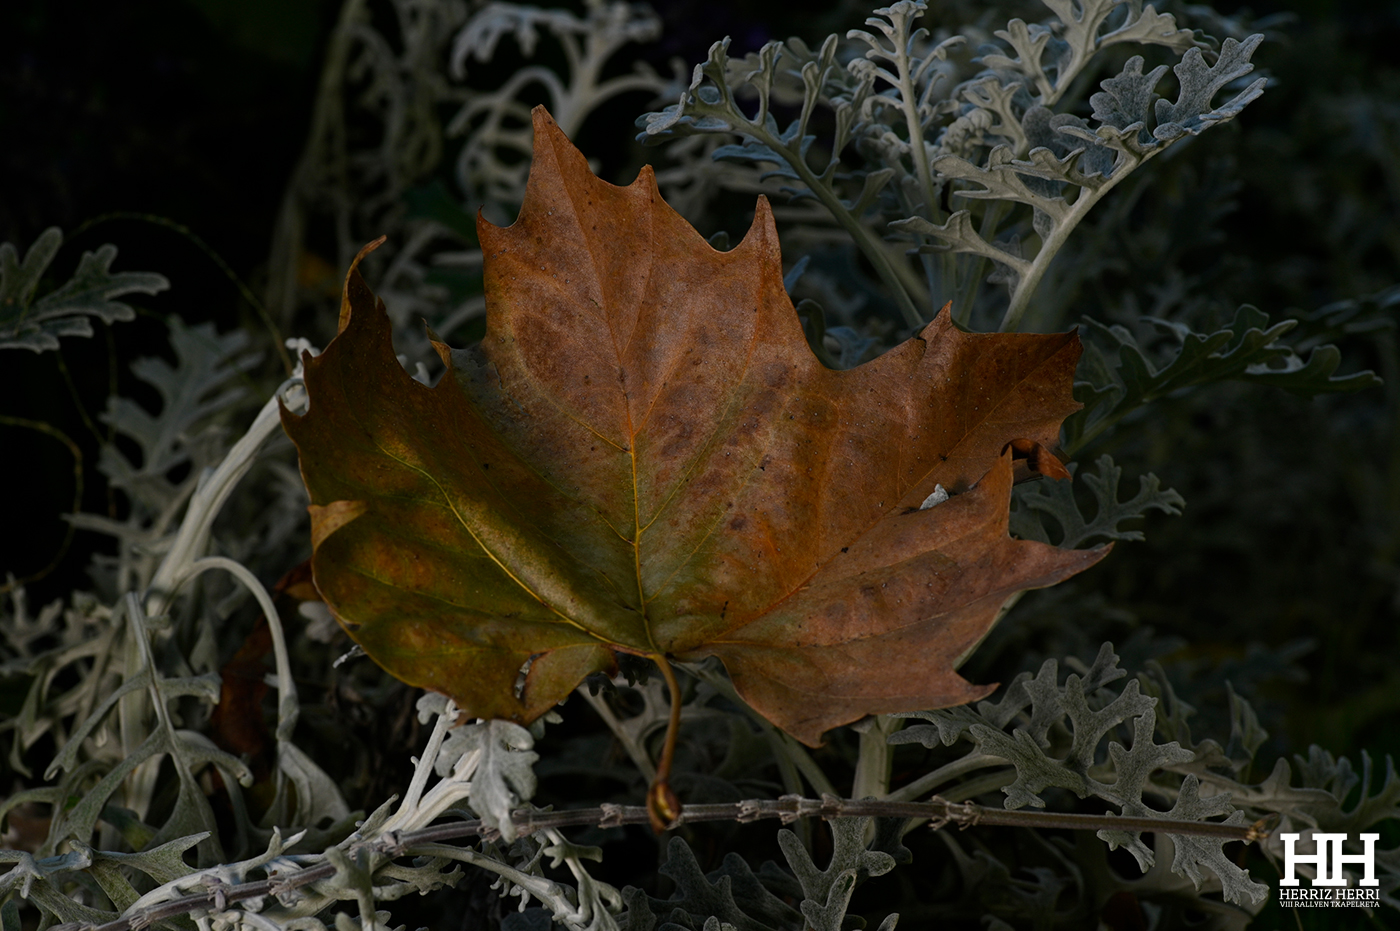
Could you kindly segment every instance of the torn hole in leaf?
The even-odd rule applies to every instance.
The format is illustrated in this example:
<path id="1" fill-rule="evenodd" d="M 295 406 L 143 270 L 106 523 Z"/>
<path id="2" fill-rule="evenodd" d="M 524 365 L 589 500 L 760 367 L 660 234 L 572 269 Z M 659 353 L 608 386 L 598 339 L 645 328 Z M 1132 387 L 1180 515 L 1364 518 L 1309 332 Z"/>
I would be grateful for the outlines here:
<path id="1" fill-rule="evenodd" d="M 1004 448 L 1011 448 L 1014 471 L 1014 482 L 1018 483 L 1042 476 L 1058 480 L 1071 480 L 1071 474 L 1057 455 L 1047 447 L 1033 440 L 1018 438 L 1010 441 Z"/>

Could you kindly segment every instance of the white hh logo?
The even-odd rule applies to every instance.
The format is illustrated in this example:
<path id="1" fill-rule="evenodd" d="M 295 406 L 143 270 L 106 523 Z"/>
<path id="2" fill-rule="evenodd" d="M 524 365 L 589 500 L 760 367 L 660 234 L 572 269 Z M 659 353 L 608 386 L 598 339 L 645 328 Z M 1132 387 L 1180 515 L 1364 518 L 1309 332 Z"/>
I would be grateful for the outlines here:
<path id="1" fill-rule="evenodd" d="M 1380 834 L 1366 833 L 1359 835 L 1365 851 L 1359 854 L 1344 854 L 1342 845 L 1349 835 L 1329 833 L 1315 833 L 1311 835 L 1316 845 L 1316 854 L 1298 854 L 1294 848 L 1300 837 L 1296 832 L 1278 835 L 1284 844 L 1284 874 L 1278 885 L 1287 887 L 1298 886 L 1299 882 L 1295 875 L 1295 868 L 1301 864 L 1312 864 L 1316 869 L 1317 876 L 1310 884 L 1315 887 L 1343 887 L 1349 885 L 1342 868 L 1347 864 L 1360 865 L 1365 873 L 1359 884 L 1363 887 L 1380 885 L 1375 876 L 1374 849 Z"/>

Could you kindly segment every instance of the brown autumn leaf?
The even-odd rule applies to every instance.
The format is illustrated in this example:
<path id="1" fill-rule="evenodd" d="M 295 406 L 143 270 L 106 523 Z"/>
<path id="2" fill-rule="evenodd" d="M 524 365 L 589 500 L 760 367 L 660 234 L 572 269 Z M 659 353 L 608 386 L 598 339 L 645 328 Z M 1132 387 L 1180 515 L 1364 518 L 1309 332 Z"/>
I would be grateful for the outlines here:
<path id="1" fill-rule="evenodd" d="M 520 219 L 507 229 L 479 221 L 488 309 L 487 334 L 478 350 L 462 351 L 435 344 L 450 370 L 435 388 L 413 381 L 394 358 L 387 315 L 353 267 L 345 285 L 340 336 L 305 368 L 311 410 L 302 417 L 283 414 L 312 499 L 314 581 L 334 614 L 369 655 L 400 679 L 451 695 L 469 715 L 529 721 L 560 701 L 589 673 L 614 668 L 616 651 L 688 661 L 719 656 L 741 695 L 770 720 L 812 746 L 826 729 L 875 713 L 956 705 L 988 694 L 954 673 L 955 663 L 983 637 L 1011 593 L 1056 583 L 1096 562 L 1105 551 L 1064 551 L 1007 535 L 1013 453 L 1034 464 L 1075 408 L 1070 386 L 1080 347 L 1076 335 L 972 335 L 954 329 L 946 310 L 917 337 L 853 371 L 828 371 L 812 356 L 786 292 L 771 211 L 761 197 L 747 238 L 731 252 L 717 252 L 660 198 L 650 168 L 627 188 L 601 182 L 546 113 L 536 109 L 534 163 Z M 925 511 L 919 507 L 940 483 L 954 497 Z"/>

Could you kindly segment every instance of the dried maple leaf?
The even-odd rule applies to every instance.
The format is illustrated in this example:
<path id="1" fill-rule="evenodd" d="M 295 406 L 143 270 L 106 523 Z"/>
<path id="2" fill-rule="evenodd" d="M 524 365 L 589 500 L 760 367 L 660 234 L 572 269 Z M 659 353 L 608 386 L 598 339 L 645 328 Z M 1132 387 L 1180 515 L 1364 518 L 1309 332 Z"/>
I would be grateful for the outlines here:
<path id="1" fill-rule="evenodd" d="M 438 350 L 450 370 L 433 389 L 412 380 L 394 358 L 387 316 L 354 268 L 346 281 L 339 337 L 305 368 L 311 410 L 301 418 L 284 414 L 311 497 L 314 581 L 337 618 L 371 657 L 404 681 L 448 694 L 471 716 L 529 721 L 562 699 L 589 673 L 613 668 L 616 651 L 685 660 L 719 656 L 741 695 L 772 722 L 814 746 L 824 730 L 872 713 L 956 705 L 988 694 L 953 672 L 955 663 L 983 637 L 1009 594 L 1053 584 L 1097 561 L 1105 551 L 1064 551 L 1007 535 L 1013 452 L 1054 445 L 1063 418 L 1075 409 L 1070 383 L 1080 349 L 1076 335 L 972 335 L 957 331 L 944 311 L 919 336 L 853 371 L 828 371 L 811 354 L 783 285 L 778 240 L 763 198 L 746 239 L 731 252 L 716 252 L 660 198 L 650 169 L 625 189 L 600 181 L 545 112 L 536 110 L 534 160 L 524 207 L 511 228 L 480 222 L 488 309 L 487 335 L 477 351 Z M 954 494 L 945 504 L 919 509 L 938 484 Z"/>

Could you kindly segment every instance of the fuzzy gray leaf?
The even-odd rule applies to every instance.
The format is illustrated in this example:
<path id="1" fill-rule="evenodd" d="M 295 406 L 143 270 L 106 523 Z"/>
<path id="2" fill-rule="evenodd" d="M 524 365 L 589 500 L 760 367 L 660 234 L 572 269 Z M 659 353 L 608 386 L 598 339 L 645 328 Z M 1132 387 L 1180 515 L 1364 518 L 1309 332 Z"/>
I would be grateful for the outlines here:
<path id="1" fill-rule="evenodd" d="M 153 848 L 134 853 L 122 853 L 110 851 L 91 851 L 92 865 L 89 869 L 113 903 L 121 910 L 127 909 L 140 897 L 120 867 L 127 867 L 141 871 L 161 885 L 195 872 L 183 859 L 183 854 L 201 843 L 210 835 L 206 832 L 181 837 Z"/>
<path id="2" fill-rule="evenodd" d="M 278 769 L 295 791 L 296 808 L 295 820 L 286 816 L 287 800 L 280 794 L 271 811 L 283 813 L 280 823 L 285 827 L 296 826 L 315 827 L 327 821 L 333 826 L 348 821 L 352 814 L 336 782 L 301 749 L 289 741 L 280 741 L 278 745 Z"/>
<path id="3" fill-rule="evenodd" d="M 479 751 L 481 755 L 470 789 L 469 804 L 486 825 L 498 829 L 505 841 L 512 841 L 518 836 L 511 817 L 513 811 L 533 796 L 536 786 L 533 764 L 538 760 L 538 754 L 533 751 L 534 738 L 526 728 L 509 721 L 491 720 L 459 728 L 464 751 Z"/>
<path id="4" fill-rule="evenodd" d="M 1026 730 L 1018 729 L 1011 734 L 982 724 L 973 725 L 970 729 L 979 751 L 1006 758 L 1017 770 L 1017 779 L 1004 789 L 1007 808 L 1044 807 L 1040 792 L 1052 785 L 1068 789 L 1081 797 L 1097 794 L 1107 787 L 1088 776 L 1098 745 L 1109 731 L 1131 718 L 1147 713 L 1155 706 L 1155 700 L 1140 694 L 1137 680 L 1131 680 L 1119 696 L 1102 708 L 1093 708 L 1086 699 L 1078 675 L 1070 675 L 1062 692 L 1062 700 L 1074 741 L 1065 757 L 1051 757 Z M 1132 787 L 1123 786 L 1108 790 L 1113 794 L 1120 794 Z"/>
<path id="5" fill-rule="evenodd" d="M 778 836 L 779 844 L 790 867 L 801 884 L 805 900 L 820 908 L 826 908 L 834 891 L 847 874 L 852 878 L 851 889 L 856 879 L 886 874 L 896 865 L 893 856 L 884 852 L 867 849 L 865 835 L 870 819 L 842 818 L 827 822 L 832 832 L 833 849 L 830 862 L 825 870 L 817 867 L 801 842 L 791 830 L 781 830 Z M 845 896 L 849 900 L 849 889 Z"/>
<path id="6" fill-rule="evenodd" d="M 177 359 L 174 367 L 159 357 L 138 358 L 130 367 L 135 375 L 159 392 L 161 408 L 155 415 L 128 398 L 111 398 L 102 419 L 140 447 L 140 463 L 133 462 L 113 444 L 103 448 L 99 466 L 116 486 L 155 512 L 164 507 L 177 493 L 167 474 L 177 467 L 188 463 L 196 477 L 205 466 L 215 464 L 224 452 L 217 430 L 207 422 L 234 404 L 246 393 L 239 380 L 258 363 L 259 354 L 248 352 L 249 336 L 238 330 L 219 335 L 210 323 L 189 327 L 173 316 L 169 321 L 171 346 Z"/>
<path id="7" fill-rule="evenodd" d="M 85 252 L 73 277 L 58 288 L 36 301 L 34 297 L 43 274 L 55 257 L 63 241 L 61 230 L 51 227 L 43 232 L 20 261 L 14 246 L 9 243 L 0 244 L 0 348 L 26 348 L 36 353 L 59 348 L 59 338 L 66 336 L 92 337 L 91 316 L 109 323 L 133 319 L 135 312 L 131 306 L 114 299 L 132 293 L 154 294 L 169 288 L 169 281 L 159 274 L 136 272 L 111 273 L 110 267 L 117 254 L 115 245 L 103 245 L 95 252 Z"/>
<path id="8" fill-rule="evenodd" d="M 1294 755 L 1303 787 L 1323 789 L 1331 796 L 1332 802 L 1312 809 L 1311 813 L 1322 830 L 1354 833 L 1371 827 L 1385 820 L 1400 819 L 1400 780 L 1397 776 L 1393 759 L 1387 755 L 1385 781 L 1372 795 L 1373 762 L 1368 753 L 1362 751 L 1362 772 L 1358 777 L 1349 758 L 1338 757 L 1313 744 L 1306 758 Z M 1360 789 L 1356 804 L 1348 811 L 1341 807 L 1359 784 Z"/>
<path id="9" fill-rule="evenodd" d="M 1114 784 L 1100 788 L 1095 794 L 1118 806 L 1123 815 L 1135 817 L 1156 817 L 1162 815 L 1142 802 L 1142 793 L 1149 787 L 1151 775 L 1159 769 L 1192 761 L 1195 755 L 1175 741 L 1160 745 L 1155 743 L 1156 716 L 1155 709 L 1150 709 L 1134 721 L 1134 737 L 1131 750 L 1115 742 L 1110 744 L 1109 751 L 1117 777 Z M 1142 843 L 1139 832 L 1101 830 L 1097 835 L 1114 849 L 1123 845 L 1137 860 L 1140 868 L 1145 872 L 1153 865 L 1154 857 L 1151 850 Z M 1226 812 L 1230 810 L 1228 795 L 1222 797 Z M 1225 812 L 1212 810 L 1211 816 Z M 1188 776 L 1188 782 L 1196 777 Z"/>
<path id="10" fill-rule="evenodd" d="M 1157 101 L 1155 108 L 1157 125 L 1152 134 L 1159 140 L 1171 141 L 1185 134 L 1198 134 L 1211 125 L 1231 119 L 1262 93 L 1267 81 L 1261 78 L 1253 82 L 1229 101 L 1217 108 L 1212 108 L 1212 100 L 1223 88 L 1251 72 L 1254 66 L 1248 59 L 1263 40 L 1263 34 L 1254 34 L 1241 43 L 1231 38 L 1225 39 L 1215 65 L 1207 65 L 1199 48 L 1190 48 L 1174 68 L 1180 84 L 1178 99 L 1174 104 L 1164 99 Z"/>
<path id="11" fill-rule="evenodd" d="M 1231 734 L 1224 752 L 1237 772 L 1252 762 L 1261 746 L 1267 741 L 1269 734 L 1262 726 L 1256 713 L 1249 702 L 1237 694 L 1232 684 L 1227 680 L 1226 684 L 1230 710 Z"/>
<path id="12" fill-rule="evenodd" d="M 1156 12 L 1154 5 L 1148 4 L 1136 18 L 1130 17 L 1121 26 L 1102 36 L 1099 48 L 1122 42 L 1130 42 L 1165 46 L 1181 53 L 1197 45 L 1194 33 L 1190 30 L 1178 28 L 1173 14 Z"/>
<path id="13" fill-rule="evenodd" d="M 1049 214 L 1058 222 L 1068 214 L 1069 208 L 1063 197 L 1046 195 L 1029 187 L 1025 180 L 1057 176 L 1064 170 L 1061 166 L 1049 167 L 1033 153 L 1025 160 L 1017 160 L 1008 146 L 998 146 L 988 155 L 986 167 L 981 167 L 956 156 L 941 156 L 933 160 L 933 169 L 944 179 L 969 181 L 981 185 L 981 189 L 957 190 L 957 196 L 975 199 L 1008 200 L 1025 204 Z"/>
<path id="14" fill-rule="evenodd" d="M 845 871 L 834 879 L 825 902 L 820 904 L 812 899 L 804 899 L 800 904 L 800 909 L 811 931 L 841 931 L 843 920 L 856 884 L 856 876 L 854 871 Z"/>
<path id="15" fill-rule="evenodd" d="M 675 836 L 667 846 L 667 861 L 659 870 L 675 882 L 677 889 L 670 899 L 662 900 L 634 895 L 628 898 L 629 927 L 634 910 L 643 924 L 639 899 L 645 901 L 646 911 L 670 916 L 667 921 L 683 928 L 699 931 L 710 917 L 731 925 L 738 931 L 784 931 L 801 927 L 802 915 L 766 888 L 774 880 L 764 872 L 758 875 L 735 853 L 727 854 L 721 867 L 707 876 L 701 870 L 693 852 L 683 839 Z M 794 890 L 784 889 L 783 894 L 789 894 Z"/>
<path id="16" fill-rule="evenodd" d="M 1223 853 L 1221 840 L 1202 837 L 1167 834 L 1175 848 L 1172 866 L 1174 872 L 1189 877 L 1199 890 L 1206 880 L 1205 869 L 1214 874 L 1221 882 L 1226 902 L 1261 904 L 1268 894 L 1269 886 L 1251 880 L 1249 874 Z M 1165 817 L 1172 820 L 1189 821 L 1202 821 L 1231 811 L 1230 796 L 1222 795 L 1201 799 L 1197 777 L 1189 774 L 1183 782 L 1177 801 Z M 1233 811 L 1229 817 L 1218 823 L 1240 825 L 1246 822 L 1241 811 Z"/>
<path id="17" fill-rule="evenodd" d="M 999 700 L 978 702 L 975 712 L 967 706 L 916 712 L 898 713 L 895 717 L 923 719 L 931 724 L 908 727 L 891 735 L 888 742 L 895 744 L 919 742 L 930 748 L 940 745 L 950 746 L 958 739 L 969 734 L 972 725 L 980 722 L 1002 730 L 1028 707 L 1033 707 L 1030 719 L 1024 726 L 1038 745 L 1047 746 L 1049 728 L 1063 719 L 1064 711 L 1058 684 L 1058 661 L 1052 658 L 1044 661 L 1035 675 L 1025 672 L 1019 673 L 1006 688 Z M 1129 674 L 1118 665 L 1119 658 L 1110 643 L 1103 643 L 1081 686 L 1088 695 Z"/>
<path id="18" fill-rule="evenodd" d="M 1249 305 L 1241 305 L 1232 324 L 1211 334 L 1196 332 L 1183 324 L 1147 318 L 1177 349 L 1164 363 L 1154 363 L 1136 336 L 1124 327 L 1105 325 L 1086 317 L 1086 355 L 1079 374 L 1091 380 L 1076 384 L 1076 396 L 1086 407 L 1066 420 L 1065 431 L 1068 443 L 1081 446 L 1085 437 L 1095 436 L 1134 408 L 1182 389 L 1224 380 L 1239 380 L 1275 386 L 1301 396 L 1355 391 L 1381 383 L 1370 370 L 1343 376 L 1335 375 L 1341 356 L 1333 346 L 1314 346 L 1305 362 L 1281 338 L 1298 324 L 1293 319 L 1271 324 L 1268 315 Z M 1109 361 L 1116 352 L 1117 366 Z"/>
<path id="19" fill-rule="evenodd" d="M 1140 530 L 1120 528 L 1124 522 L 1140 519 L 1151 509 L 1179 516 L 1186 502 L 1175 490 L 1161 488 L 1160 480 L 1152 473 L 1139 477 L 1139 491 L 1128 501 L 1119 501 L 1119 486 L 1123 470 L 1115 464 L 1111 456 L 1103 455 L 1095 463 L 1095 472 L 1082 472 L 1075 463 L 1070 466 L 1070 471 L 1094 492 L 1095 506 L 1093 520 L 1087 520 L 1081 512 L 1071 482 L 1049 480 L 1017 486 L 1013 493 L 1015 504 L 1012 516 L 1012 532 L 1024 538 L 1050 542 L 1037 513 L 1051 517 L 1061 527 L 1061 537 L 1056 545 L 1066 548 L 1079 548 L 1092 541 L 1113 540 L 1140 541 L 1145 538 Z"/>
<path id="20" fill-rule="evenodd" d="M 963 708 L 899 715 L 929 720 L 933 726 L 913 726 L 892 736 L 891 743 L 919 742 L 931 747 L 965 733 L 977 742 L 977 751 L 1003 757 L 1016 768 L 1016 780 L 1004 789 L 1007 808 L 1045 807 L 1038 794 L 1052 786 L 1068 789 L 1082 798 L 1092 795 L 1117 807 L 1123 816 L 1198 822 L 1229 814 L 1226 824 L 1243 824 L 1244 814 L 1235 810 L 1227 793 L 1201 799 L 1196 775 L 1185 776 L 1171 811 L 1151 809 L 1143 797 L 1172 790 L 1154 785 L 1154 776 L 1198 761 L 1195 754 L 1175 740 L 1157 744 L 1157 699 L 1140 693 L 1140 679 L 1130 679 L 1116 697 L 1104 687 L 1125 675 L 1110 644 L 1105 644 L 1084 676 L 1070 674 L 1061 687 L 1057 682 L 1058 663 L 1048 659 L 1035 676 L 1023 673 L 1012 682 L 1000 703 L 980 702 L 975 715 Z M 1176 844 L 1172 870 L 1201 884 L 1207 870 L 1217 875 L 1230 902 L 1258 901 L 1261 888 L 1222 854 L 1222 839 L 1168 835 Z M 1153 865 L 1154 855 L 1136 832 L 1104 830 L 1098 836 L 1112 847 L 1127 847 L 1145 872 Z M 1130 747 L 1111 740 L 1104 755 L 1098 749 L 1108 734 L 1130 722 L 1133 735 Z M 1334 795 L 1305 789 L 1300 799 L 1316 804 L 1337 803 Z M 1282 778 L 1273 777 L 1287 792 L 1288 770 L 1284 763 Z M 1330 769 L 1335 780 L 1342 766 Z M 1400 779 L 1394 790 L 1400 798 Z M 1005 727 L 1019 720 L 1009 733 Z"/>
<path id="21" fill-rule="evenodd" d="M 950 215 L 944 224 L 935 224 L 921 217 L 906 218 L 889 223 L 890 229 L 905 233 L 927 236 L 937 240 L 937 244 L 921 246 L 920 251 L 932 252 L 950 250 L 955 252 L 976 254 L 990 259 L 1013 276 L 1023 275 L 1030 269 L 1030 263 L 1006 250 L 983 239 L 974 227 L 970 212 L 966 210 L 959 210 Z"/>
<path id="22" fill-rule="evenodd" d="M 1155 88 L 1168 67 L 1164 65 L 1158 66 L 1146 74 L 1142 72 L 1144 57 L 1135 55 L 1128 59 L 1120 73 L 1101 82 L 1102 91 L 1094 93 L 1090 98 L 1094 119 L 1122 131 L 1135 124 L 1146 124 L 1149 119 Z M 1151 135 L 1144 128 L 1138 136 L 1143 143 L 1151 142 Z"/>

